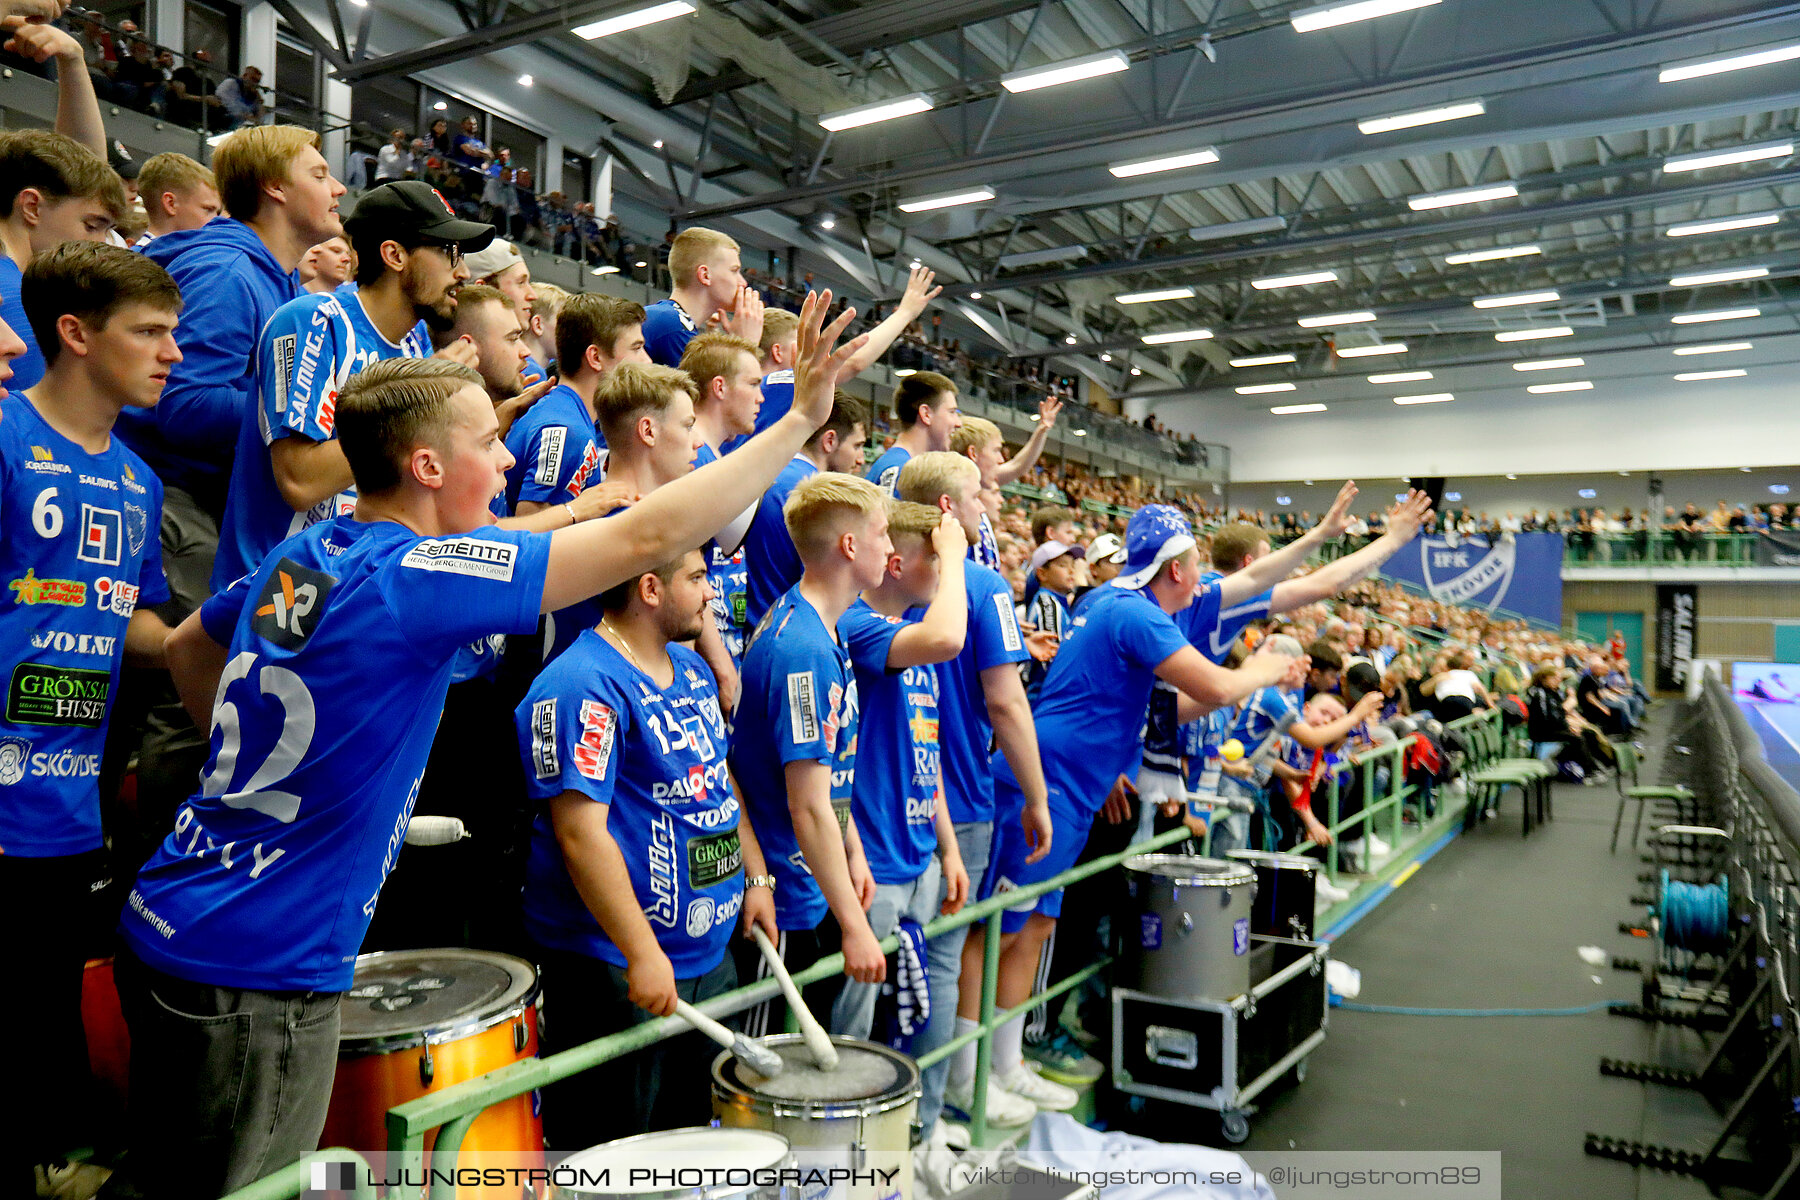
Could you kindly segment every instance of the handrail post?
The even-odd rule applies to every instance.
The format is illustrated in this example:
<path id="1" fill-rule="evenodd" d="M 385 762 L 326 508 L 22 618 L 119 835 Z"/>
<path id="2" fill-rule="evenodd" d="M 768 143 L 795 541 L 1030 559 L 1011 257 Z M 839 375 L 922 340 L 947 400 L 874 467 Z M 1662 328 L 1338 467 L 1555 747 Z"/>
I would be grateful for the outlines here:
<path id="1" fill-rule="evenodd" d="M 971 1142 L 977 1146 L 985 1146 L 987 1134 L 987 1092 L 992 1065 L 993 1020 L 997 1003 L 997 989 L 1003 920 L 1000 913 L 994 913 L 984 926 L 983 967 L 979 1015 L 984 1031 L 977 1045 L 977 1055 L 971 1109 Z"/>

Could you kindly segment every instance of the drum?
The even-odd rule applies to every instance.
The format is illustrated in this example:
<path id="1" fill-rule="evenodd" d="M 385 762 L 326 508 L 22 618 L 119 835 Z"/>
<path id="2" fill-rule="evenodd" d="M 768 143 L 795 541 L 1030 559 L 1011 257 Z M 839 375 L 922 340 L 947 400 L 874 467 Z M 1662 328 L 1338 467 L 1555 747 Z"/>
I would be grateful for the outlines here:
<path id="1" fill-rule="evenodd" d="M 818 1071 L 799 1033 L 761 1038 L 762 1044 L 781 1055 L 786 1065 L 782 1075 L 770 1080 L 744 1067 L 728 1050 L 721 1053 L 712 1064 L 714 1114 L 723 1127 L 770 1130 L 786 1138 L 802 1171 L 838 1166 L 853 1169 L 859 1177 L 828 1188 L 804 1187 L 795 1193 L 806 1200 L 897 1200 L 912 1196 L 911 1150 L 917 1105 L 921 1092 L 921 1075 L 913 1059 L 880 1043 L 833 1036 L 841 1057 L 836 1072 Z"/>
<path id="2" fill-rule="evenodd" d="M 387 952 L 358 956 L 353 985 L 342 1001 L 339 1061 L 321 1147 L 341 1146 L 365 1152 L 386 1149 L 385 1112 L 395 1106 L 538 1054 L 538 980 L 533 965 L 508 955 L 465 949 L 436 949 Z M 462 1142 L 461 1151 L 508 1152 L 507 1166 L 543 1166 L 543 1136 L 534 1093 L 488 1108 L 473 1123 Z M 435 1130 L 426 1137 L 427 1153 L 434 1147 Z"/>
<path id="3" fill-rule="evenodd" d="M 576 1200 L 788 1200 L 790 1192 L 776 1173 L 793 1165 L 786 1138 L 763 1129 L 703 1127 L 654 1132 L 607 1143 L 571 1155 L 556 1167 L 557 1196 Z"/>
<path id="4" fill-rule="evenodd" d="M 1227 859 L 1248 863 L 1257 875 L 1257 890 L 1252 912 L 1252 933 L 1312 941 L 1315 911 L 1315 886 L 1321 862 L 1305 856 L 1252 850 L 1227 851 Z"/>
<path id="5" fill-rule="evenodd" d="M 1245 863 L 1173 854 L 1143 854 L 1126 860 L 1127 879 L 1140 917 L 1137 938 L 1126 936 L 1125 975 L 1132 988 L 1152 996 L 1173 999 L 1203 998 L 1225 1001 L 1250 990 L 1249 950 L 1252 903 L 1256 891 L 1255 872 Z"/>

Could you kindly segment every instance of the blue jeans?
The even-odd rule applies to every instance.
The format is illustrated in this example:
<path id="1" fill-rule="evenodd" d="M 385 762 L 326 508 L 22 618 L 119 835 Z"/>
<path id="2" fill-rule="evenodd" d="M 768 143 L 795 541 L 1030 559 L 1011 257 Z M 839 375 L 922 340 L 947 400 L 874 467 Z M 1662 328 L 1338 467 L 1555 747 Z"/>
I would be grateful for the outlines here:
<path id="1" fill-rule="evenodd" d="M 1209 857 L 1222 858 L 1228 850 L 1248 848 L 1252 813 L 1220 810 L 1215 815 L 1210 827 Z M 1222 775 L 1219 784 L 1219 794 L 1222 799 L 1246 799 L 1261 806 L 1262 798 L 1261 790 L 1232 776 Z"/>
<path id="2" fill-rule="evenodd" d="M 925 963 L 929 978 L 930 1016 L 924 1029 L 912 1035 L 907 1052 L 918 1058 L 954 1038 L 963 931 L 953 934 L 926 941 Z M 946 891 L 939 862 L 934 856 L 923 874 L 909 884 L 879 884 L 867 915 L 875 937 L 884 939 L 895 932 L 904 917 L 924 926 L 939 914 Z M 833 1034 L 868 1039 L 881 985 L 847 982 L 832 1010 L 830 1024 Z M 919 1113 L 921 1127 L 928 1135 L 939 1115 L 949 1064 L 947 1059 L 924 1072 Z"/>

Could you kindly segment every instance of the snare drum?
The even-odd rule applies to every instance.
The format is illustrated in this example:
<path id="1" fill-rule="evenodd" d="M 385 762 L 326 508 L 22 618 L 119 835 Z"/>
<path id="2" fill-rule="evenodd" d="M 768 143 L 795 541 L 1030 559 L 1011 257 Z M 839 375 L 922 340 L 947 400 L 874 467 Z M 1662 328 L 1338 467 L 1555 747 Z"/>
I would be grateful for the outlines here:
<path id="1" fill-rule="evenodd" d="M 768 1130 L 782 1135 L 792 1147 L 797 1166 L 803 1170 L 842 1166 L 869 1174 L 862 1181 L 835 1187 L 799 1189 L 804 1200 L 898 1200 L 912 1196 L 912 1133 L 921 1087 L 920 1072 L 911 1058 L 880 1043 L 833 1036 L 841 1057 L 836 1072 L 819 1072 L 799 1033 L 761 1038 L 762 1044 L 781 1055 L 786 1065 L 782 1076 L 770 1080 L 744 1067 L 728 1050 L 719 1054 L 712 1066 L 714 1114 L 726 1128 Z"/>
<path id="2" fill-rule="evenodd" d="M 790 1192 L 775 1173 L 793 1165 L 787 1140 L 778 1134 L 760 1129 L 700 1127 L 648 1133 L 600 1145 L 569 1156 L 553 1172 L 558 1197 L 587 1200 L 789 1200 Z"/>
<path id="3" fill-rule="evenodd" d="M 1252 931 L 1257 934 L 1311 941 L 1314 926 L 1316 882 L 1320 861 L 1305 856 L 1252 850 L 1227 851 L 1226 858 L 1250 865 L 1257 877 L 1257 890 L 1252 912 Z"/>
<path id="4" fill-rule="evenodd" d="M 339 1062 L 321 1147 L 341 1146 L 365 1152 L 386 1149 L 385 1112 L 395 1106 L 538 1054 L 538 976 L 529 962 L 506 955 L 467 949 L 433 949 L 359 955 L 352 988 L 342 1000 Z M 543 1135 L 533 1093 L 488 1108 L 472 1124 L 461 1144 L 461 1151 L 508 1152 L 508 1165 L 542 1167 Z M 427 1153 L 434 1147 L 436 1130 L 426 1135 Z"/>
<path id="5" fill-rule="evenodd" d="M 1174 854 L 1141 854 L 1125 860 L 1128 884 L 1138 913 L 1137 937 L 1126 937 L 1125 976 L 1136 990 L 1161 998 L 1228 1000 L 1250 990 L 1249 948 L 1252 902 L 1256 887 L 1254 872 L 1244 863 Z"/>

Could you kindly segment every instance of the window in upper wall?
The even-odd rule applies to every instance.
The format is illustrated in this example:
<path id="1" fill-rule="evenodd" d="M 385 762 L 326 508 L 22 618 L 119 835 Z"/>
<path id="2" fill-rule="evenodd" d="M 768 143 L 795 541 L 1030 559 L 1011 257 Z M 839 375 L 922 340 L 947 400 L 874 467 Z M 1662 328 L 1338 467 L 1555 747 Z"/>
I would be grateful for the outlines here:
<path id="1" fill-rule="evenodd" d="M 545 150 L 545 139 L 539 134 L 499 117 L 492 117 L 490 144 L 497 154 L 500 148 L 510 148 L 512 152 L 511 160 L 514 166 L 528 168 L 535 179 L 541 179 L 543 172 L 543 158 Z"/>
<path id="2" fill-rule="evenodd" d="M 213 59 L 211 65 L 219 75 L 234 74 L 239 70 L 240 28 L 241 14 L 235 5 L 216 5 L 187 0 L 184 9 L 183 42 L 182 53 L 190 56 L 197 50 L 205 49 Z"/>

